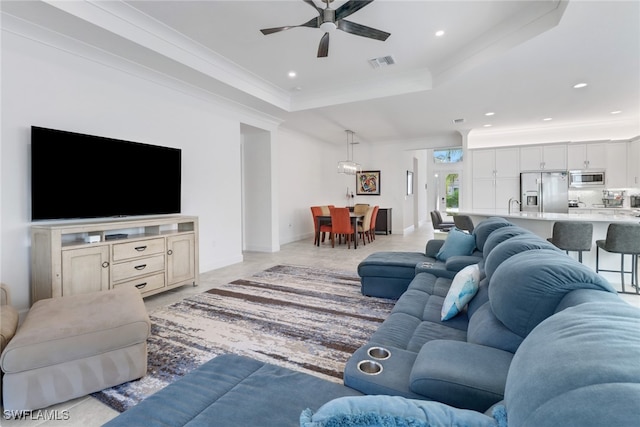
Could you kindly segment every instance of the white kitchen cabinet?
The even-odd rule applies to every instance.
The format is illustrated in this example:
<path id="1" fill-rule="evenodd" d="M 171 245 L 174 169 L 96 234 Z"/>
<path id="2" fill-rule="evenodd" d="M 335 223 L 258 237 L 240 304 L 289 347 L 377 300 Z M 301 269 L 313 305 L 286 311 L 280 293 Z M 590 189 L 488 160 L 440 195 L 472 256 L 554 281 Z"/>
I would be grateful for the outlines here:
<path id="1" fill-rule="evenodd" d="M 481 149 L 473 151 L 472 169 L 474 179 L 491 179 L 501 177 L 518 177 L 520 172 L 519 163 L 519 148 L 500 148 L 498 149 Z"/>
<path id="2" fill-rule="evenodd" d="M 526 171 L 549 170 L 567 170 L 567 148 L 566 144 L 555 144 L 551 145 L 547 145 L 520 147 L 520 171 Z"/>
<path id="3" fill-rule="evenodd" d="M 627 186 L 627 142 L 613 142 L 607 144 L 607 149 L 605 175 L 605 184 L 607 188 L 623 188 Z"/>
<path id="4" fill-rule="evenodd" d="M 508 200 L 512 197 L 518 198 L 519 190 L 519 148 L 501 148 L 497 149 L 488 149 L 474 150 L 472 154 L 472 173 L 473 177 L 472 190 L 472 203 L 474 211 L 490 213 L 501 212 L 506 212 L 508 208 Z"/>
<path id="5" fill-rule="evenodd" d="M 569 170 L 600 169 L 604 170 L 607 166 L 607 148 L 608 144 L 604 143 L 588 143 L 584 144 L 567 144 L 567 165 Z"/>

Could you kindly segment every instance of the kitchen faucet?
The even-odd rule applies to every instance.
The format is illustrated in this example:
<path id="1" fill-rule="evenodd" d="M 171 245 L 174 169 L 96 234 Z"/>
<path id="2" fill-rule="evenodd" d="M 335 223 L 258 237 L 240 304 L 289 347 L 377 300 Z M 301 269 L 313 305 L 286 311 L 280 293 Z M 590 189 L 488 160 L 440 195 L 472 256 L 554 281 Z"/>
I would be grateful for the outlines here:
<path id="1" fill-rule="evenodd" d="M 511 214 L 511 209 L 513 202 L 515 202 L 520 206 L 521 206 L 521 202 L 517 199 L 512 197 L 512 198 L 509 199 L 508 206 L 508 214 Z"/>

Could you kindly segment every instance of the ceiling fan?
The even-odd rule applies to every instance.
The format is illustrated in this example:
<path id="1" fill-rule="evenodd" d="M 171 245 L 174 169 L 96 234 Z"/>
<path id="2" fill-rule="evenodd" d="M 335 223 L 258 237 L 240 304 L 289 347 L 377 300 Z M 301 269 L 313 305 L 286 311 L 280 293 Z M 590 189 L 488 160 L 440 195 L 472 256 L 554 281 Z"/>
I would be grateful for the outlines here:
<path id="1" fill-rule="evenodd" d="M 264 29 L 260 30 L 264 35 L 267 35 L 297 27 L 319 28 L 325 32 L 320 41 L 317 57 L 327 57 L 329 46 L 329 33 L 336 29 L 360 36 L 384 41 L 391 35 L 389 33 L 349 21 L 344 19 L 372 2 L 374 0 L 351 0 L 334 10 L 329 7 L 329 4 L 335 0 L 323 0 L 326 4 L 325 10 L 319 7 L 311 0 L 302 0 L 317 11 L 319 15 L 304 23 L 299 25 L 295 25 Z"/>

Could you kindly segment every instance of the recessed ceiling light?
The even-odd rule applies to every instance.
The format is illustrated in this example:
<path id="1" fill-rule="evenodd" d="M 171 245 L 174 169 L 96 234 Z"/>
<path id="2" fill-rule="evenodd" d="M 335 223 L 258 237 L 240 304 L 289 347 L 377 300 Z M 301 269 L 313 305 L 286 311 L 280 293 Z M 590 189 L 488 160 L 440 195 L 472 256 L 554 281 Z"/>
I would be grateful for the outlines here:
<path id="1" fill-rule="evenodd" d="M 623 111 L 619 110 L 615 110 L 617 111 L 611 111 L 611 114 L 619 114 Z"/>
<path id="2" fill-rule="evenodd" d="M 541 119 L 544 121 L 549 121 L 553 120 L 552 118 L 548 117 L 546 118 Z"/>
<path id="3" fill-rule="evenodd" d="M 298 74 L 294 71 L 289 71 L 288 73 L 288 77 L 291 78 L 295 78 L 297 75 Z"/>
<path id="4" fill-rule="evenodd" d="M 587 86 L 588 86 L 588 84 L 583 82 L 579 83 L 578 83 L 573 86 L 573 88 L 579 89 L 577 88 L 583 88 Z"/>
<path id="5" fill-rule="evenodd" d="M 446 33 L 442 30 L 438 30 L 435 34 L 435 36 L 440 37 L 441 37 Z"/>
<path id="6" fill-rule="evenodd" d="M 484 124 L 486 125 L 482 125 L 485 127 L 492 127 L 492 124 Z"/>
<path id="7" fill-rule="evenodd" d="M 489 112 L 485 113 L 485 116 L 491 116 L 495 115 L 495 112 Z"/>

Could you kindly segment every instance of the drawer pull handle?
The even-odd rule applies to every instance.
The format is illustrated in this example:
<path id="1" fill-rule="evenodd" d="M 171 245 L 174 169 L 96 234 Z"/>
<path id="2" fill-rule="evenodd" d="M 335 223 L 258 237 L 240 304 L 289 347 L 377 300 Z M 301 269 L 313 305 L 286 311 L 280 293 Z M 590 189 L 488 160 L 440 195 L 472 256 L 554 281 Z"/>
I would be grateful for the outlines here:
<path id="1" fill-rule="evenodd" d="M 172 255 L 173 252 L 170 248 L 167 252 L 167 255 Z"/>
<path id="2" fill-rule="evenodd" d="M 144 270 L 142 269 L 146 268 L 146 264 L 142 264 L 142 265 L 135 266 L 134 268 L 137 270 Z"/>
<path id="3" fill-rule="evenodd" d="M 140 246 L 133 248 L 137 251 L 140 252 L 144 251 L 147 247 L 146 245 L 144 246 Z"/>
<path id="4" fill-rule="evenodd" d="M 137 289 L 141 289 L 145 287 L 146 287 L 147 283 L 145 283 L 147 282 L 135 285 L 135 286 Z"/>
<path id="5" fill-rule="evenodd" d="M 102 263 L 102 267 L 105 268 L 107 268 L 109 265 L 109 263 L 105 261 L 105 262 Z"/>

